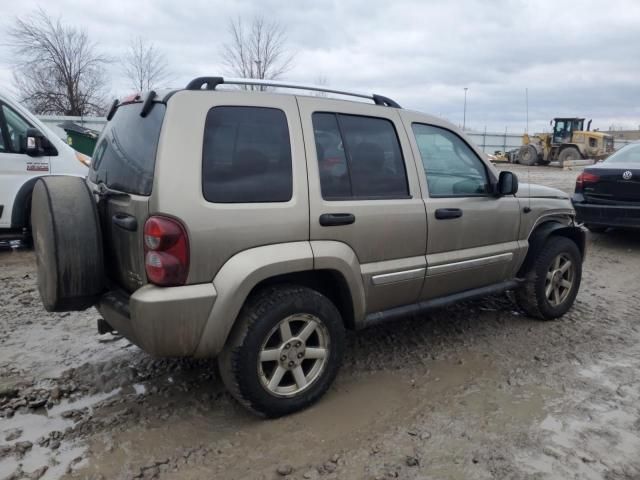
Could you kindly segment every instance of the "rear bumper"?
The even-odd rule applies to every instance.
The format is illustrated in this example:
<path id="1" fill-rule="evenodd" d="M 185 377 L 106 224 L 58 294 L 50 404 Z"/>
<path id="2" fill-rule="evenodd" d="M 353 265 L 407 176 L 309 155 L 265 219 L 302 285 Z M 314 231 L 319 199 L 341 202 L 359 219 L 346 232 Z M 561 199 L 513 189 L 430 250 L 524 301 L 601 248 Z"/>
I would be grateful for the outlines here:
<path id="1" fill-rule="evenodd" d="M 200 341 L 203 330 L 218 295 L 211 283 L 165 288 L 147 285 L 134 292 L 131 296 L 120 290 L 113 290 L 103 295 L 96 307 L 110 325 L 133 343 L 154 356 L 192 356 Z"/>
<path id="2" fill-rule="evenodd" d="M 574 195 L 573 201 L 573 205 L 576 211 L 576 220 L 581 223 L 603 226 L 616 227 L 640 227 L 640 206 L 616 205 L 606 205 L 585 203 L 579 202 Z"/>

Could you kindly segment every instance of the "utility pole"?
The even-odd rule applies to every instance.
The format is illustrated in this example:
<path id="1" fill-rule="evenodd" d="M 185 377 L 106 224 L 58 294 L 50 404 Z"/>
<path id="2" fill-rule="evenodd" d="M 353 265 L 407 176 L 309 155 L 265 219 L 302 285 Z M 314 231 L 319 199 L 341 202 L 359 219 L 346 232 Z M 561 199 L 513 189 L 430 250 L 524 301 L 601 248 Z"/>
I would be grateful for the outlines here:
<path id="1" fill-rule="evenodd" d="M 528 133 L 528 120 L 529 122 L 528 113 L 528 88 L 526 88 L 525 91 L 526 110 L 526 128 L 525 133 L 529 134 Z"/>
<path id="2" fill-rule="evenodd" d="M 467 97 L 467 93 L 468 87 L 464 87 L 464 101 L 463 120 L 463 125 L 462 129 L 464 132 L 466 125 L 466 111 Z"/>
<path id="3" fill-rule="evenodd" d="M 255 78 L 259 79 L 263 79 L 263 76 L 260 69 L 261 67 L 261 60 L 254 60 L 254 62 L 256 65 L 257 70 Z M 264 86 L 261 85 L 256 88 L 260 91 L 262 91 L 264 90 Z"/>

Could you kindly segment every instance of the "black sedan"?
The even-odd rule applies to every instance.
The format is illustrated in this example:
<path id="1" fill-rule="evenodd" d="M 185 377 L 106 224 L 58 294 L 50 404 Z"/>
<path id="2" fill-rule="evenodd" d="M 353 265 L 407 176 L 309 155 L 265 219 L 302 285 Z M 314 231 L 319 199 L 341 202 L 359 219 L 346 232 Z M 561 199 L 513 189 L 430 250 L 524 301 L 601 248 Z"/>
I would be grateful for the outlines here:
<path id="1" fill-rule="evenodd" d="M 604 161 L 586 168 L 579 176 L 576 182 L 575 193 L 572 200 L 577 213 L 577 220 L 585 224 L 588 229 L 595 232 L 603 232 L 609 227 L 640 227 L 640 143 L 632 143 L 620 149 Z"/>

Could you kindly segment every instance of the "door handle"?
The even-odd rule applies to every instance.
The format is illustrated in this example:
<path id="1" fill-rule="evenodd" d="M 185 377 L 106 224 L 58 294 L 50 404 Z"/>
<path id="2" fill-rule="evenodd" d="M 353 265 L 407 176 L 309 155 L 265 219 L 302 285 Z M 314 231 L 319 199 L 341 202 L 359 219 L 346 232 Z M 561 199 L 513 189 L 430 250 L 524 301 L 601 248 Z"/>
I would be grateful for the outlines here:
<path id="1" fill-rule="evenodd" d="M 321 226 L 337 226 L 353 224 L 355 221 L 355 215 L 348 213 L 329 213 L 320 215 L 319 222 Z"/>
<path id="2" fill-rule="evenodd" d="M 451 219 L 458 218 L 462 217 L 463 213 L 462 209 L 456 208 L 442 208 L 435 211 L 435 215 L 436 219 Z"/>
<path id="3" fill-rule="evenodd" d="M 125 230 L 135 232 L 137 229 L 137 221 L 135 217 L 131 215 L 124 213 L 115 213 L 112 218 L 112 222 L 117 226 Z"/>

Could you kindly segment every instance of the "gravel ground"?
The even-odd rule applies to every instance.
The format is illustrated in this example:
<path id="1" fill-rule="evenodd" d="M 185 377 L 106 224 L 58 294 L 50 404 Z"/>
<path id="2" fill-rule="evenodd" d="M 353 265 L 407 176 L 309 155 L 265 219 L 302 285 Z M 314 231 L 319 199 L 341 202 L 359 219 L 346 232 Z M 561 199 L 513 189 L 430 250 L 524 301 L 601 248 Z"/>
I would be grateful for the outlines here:
<path id="1" fill-rule="evenodd" d="M 613 231 L 599 235 L 590 234 L 582 287 L 574 307 L 563 319 L 552 322 L 533 321 L 519 313 L 509 295 L 501 295 L 349 335 L 346 359 L 335 385 L 322 401 L 306 411 L 282 419 L 266 421 L 256 419 L 235 404 L 222 387 L 213 361 L 153 359 L 121 338 L 96 334 L 96 310 L 66 314 L 49 314 L 42 309 L 35 286 L 35 264 L 33 252 L 7 249 L 0 253 L 0 479 L 41 478 L 123 479 L 127 478 L 372 479 L 549 479 L 640 479 L 640 330 L 638 322 L 640 262 L 640 232 Z M 527 169 L 508 165 L 521 179 L 571 190 L 577 172 L 542 167 Z"/>

